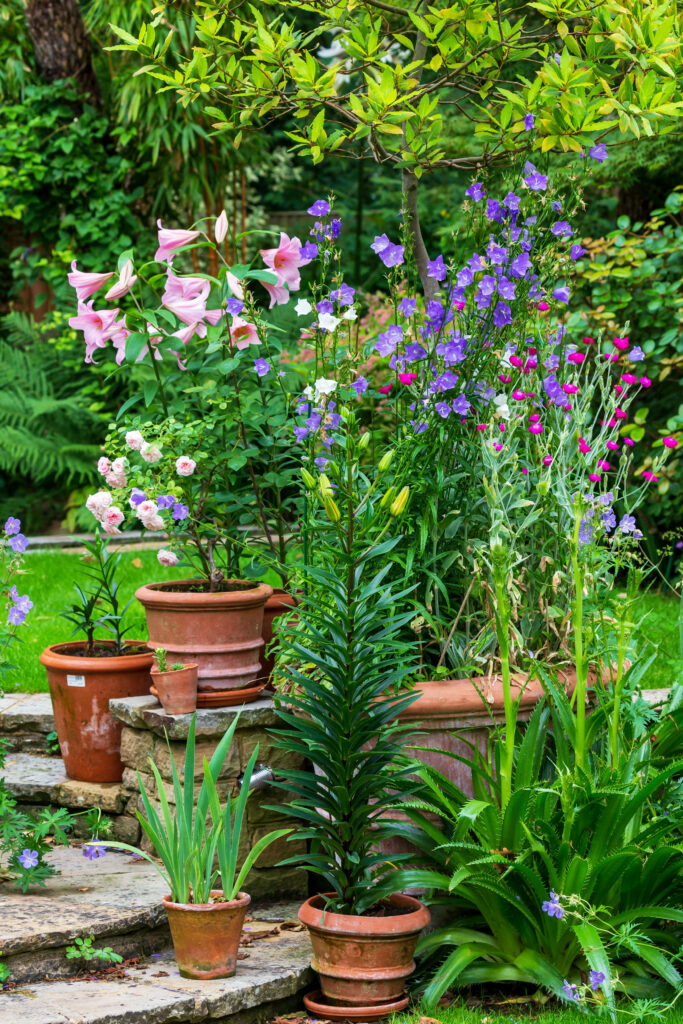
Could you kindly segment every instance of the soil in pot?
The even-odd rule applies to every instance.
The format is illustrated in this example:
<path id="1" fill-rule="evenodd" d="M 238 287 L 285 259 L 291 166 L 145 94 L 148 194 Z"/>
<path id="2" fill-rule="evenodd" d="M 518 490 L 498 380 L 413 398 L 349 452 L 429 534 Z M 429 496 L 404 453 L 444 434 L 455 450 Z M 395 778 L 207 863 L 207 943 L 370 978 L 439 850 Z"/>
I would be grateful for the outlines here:
<path id="1" fill-rule="evenodd" d="M 190 664 L 181 669 L 171 670 L 164 672 L 152 670 L 151 674 L 154 682 L 153 690 L 163 707 L 166 714 L 172 715 L 191 714 L 197 709 L 197 664 Z"/>
<path id="2" fill-rule="evenodd" d="M 235 974 L 240 939 L 247 908 L 250 902 L 250 895 L 240 892 L 236 900 L 224 901 L 222 890 L 211 891 L 213 902 L 208 904 L 178 904 L 171 901 L 170 896 L 162 899 L 167 913 L 175 955 L 181 977 L 204 980 L 230 977 Z"/>
<path id="3" fill-rule="evenodd" d="M 390 896 L 379 913 L 354 916 L 326 911 L 323 896 L 315 896 L 306 901 L 299 910 L 299 919 L 308 929 L 313 949 L 312 967 L 319 973 L 324 1001 L 334 1005 L 355 1007 L 374 1006 L 402 999 L 406 983 L 414 969 L 414 951 L 420 934 L 430 921 L 430 914 L 426 907 L 413 897 L 400 894 Z"/>
<path id="4" fill-rule="evenodd" d="M 143 642 L 135 641 L 127 645 L 127 654 L 112 657 L 113 642 L 99 641 L 93 657 L 87 654 L 82 643 L 65 643 L 48 647 L 39 658 L 46 669 L 55 718 L 55 725 L 67 775 L 74 780 L 89 782 L 120 782 L 123 772 L 120 751 L 122 725 L 111 716 L 108 705 L 111 699 L 146 695 L 149 691 L 153 654 Z"/>
<path id="5" fill-rule="evenodd" d="M 145 608 L 151 647 L 164 647 L 170 662 L 195 663 L 198 667 L 198 692 L 250 689 L 261 674 L 261 662 L 264 646 L 262 634 L 264 605 L 273 592 L 271 586 L 227 579 L 221 585 L 223 589 L 212 593 L 206 591 L 206 581 L 192 579 L 151 584 L 138 589 L 135 595 Z"/>

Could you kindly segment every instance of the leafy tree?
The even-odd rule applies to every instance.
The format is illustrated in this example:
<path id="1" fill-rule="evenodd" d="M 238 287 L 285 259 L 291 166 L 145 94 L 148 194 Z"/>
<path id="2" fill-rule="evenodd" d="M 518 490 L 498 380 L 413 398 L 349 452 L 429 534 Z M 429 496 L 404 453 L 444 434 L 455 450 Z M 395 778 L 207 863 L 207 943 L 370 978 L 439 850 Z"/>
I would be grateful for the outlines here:
<path id="1" fill-rule="evenodd" d="M 259 7 L 225 0 L 204 0 L 194 5 L 194 39 L 191 53 L 171 67 L 165 57 L 173 34 L 166 22 L 171 0 L 158 0 L 153 19 L 142 24 L 137 37 L 119 27 L 120 49 L 137 52 L 147 60 L 143 69 L 187 106 L 198 102 L 218 132 L 229 132 L 237 150 L 246 131 L 259 130 L 287 113 L 300 122 L 300 128 L 289 133 L 296 152 L 309 154 L 315 164 L 335 153 L 358 159 L 359 152 L 399 171 L 424 292 L 431 297 L 436 285 L 427 275 L 428 254 L 422 238 L 417 205 L 417 183 L 424 172 L 442 168 L 473 169 L 499 161 L 523 149 L 579 151 L 612 134 L 648 136 L 672 130 L 681 106 L 680 74 L 683 16 L 664 3 L 575 0 L 542 0 L 521 5 L 514 0 L 474 0 L 467 4 L 420 0 L 398 5 L 387 0 L 263 0 Z M 468 119 L 477 142 L 468 153 L 455 148 L 449 127 L 454 114 Z M 524 118 L 532 112 L 536 131 L 531 135 Z"/>

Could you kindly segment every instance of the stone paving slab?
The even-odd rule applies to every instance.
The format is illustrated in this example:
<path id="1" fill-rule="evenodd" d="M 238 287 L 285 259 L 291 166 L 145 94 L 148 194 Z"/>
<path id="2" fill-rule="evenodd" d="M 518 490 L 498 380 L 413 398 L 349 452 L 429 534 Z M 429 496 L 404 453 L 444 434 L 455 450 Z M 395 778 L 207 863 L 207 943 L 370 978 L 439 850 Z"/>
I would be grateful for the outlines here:
<path id="1" fill-rule="evenodd" d="M 47 734 L 54 731 L 55 726 L 51 700 L 49 693 L 15 693 L 0 696 L 0 737 L 8 740 L 12 750 L 32 750 L 45 751 Z"/>
<path id="2" fill-rule="evenodd" d="M 240 1024 L 253 1017 L 254 1010 L 267 1019 L 269 1006 L 275 1008 L 286 1000 L 297 1000 L 300 994 L 312 986 L 315 977 L 310 967 L 311 949 L 305 932 L 284 931 L 277 935 L 256 940 L 253 945 L 242 950 L 246 957 L 238 962 L 237 974 L 232 978 L 212 981 L 194 981 L 180 977 L 173 955 L 169 952 L 155 956 L 138 968 L 128 968 L 124 979 L 78 979 L 34 984 L 0 995 L 0 1024 L 164 1024 L 168 1022 L 231 1021 Z"/>
<path id="3" fill-rule="evenodd" d="M 157 700 L 152 695 L 119 699 L 110 701 L 110 709 L 114 717 L 126 725 L 136 728 L 146 728 L 158 735 L 163 737 L 166 731 L 170 740 L 183 740 L 187 738 L 192 715 L 167 715 Z M 272 698 L 263 698 L 241 707 L 221 708 L 201 708 L 196 711 L 196 737 L 213 737 L 222 736 L 233 721 L 236 714 L 240 713 L 240 728 L 269 727 L 276 725 L 278 720 L 275 714 Z"/>
<path id="4" fill-rule="evenodd" d="M 3 776 L 7 788 L 13 797 L 20 802 L 45 805 L 50 804 L 76 809 L 100 808 L 105 812 L 120 814 L 124 806 L 124 796 L 120 783 L 87 783 L 70 779 L 67 775 L 61 758 L 42 756 L 25 752 L 15 753 L 10 752 L 6 758 Z"/>

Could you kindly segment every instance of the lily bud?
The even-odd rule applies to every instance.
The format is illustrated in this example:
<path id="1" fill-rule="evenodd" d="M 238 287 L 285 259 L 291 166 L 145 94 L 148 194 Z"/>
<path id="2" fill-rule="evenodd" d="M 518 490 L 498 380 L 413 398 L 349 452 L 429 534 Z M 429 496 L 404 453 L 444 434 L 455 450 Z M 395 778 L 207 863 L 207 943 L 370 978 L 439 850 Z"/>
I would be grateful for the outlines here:
<path id="1" fill-rule="evenodd" d="M 228 222 L 226 212 L 224 209 L 216 220 L 214 228 L 214 233 L 215 241 L 219 244 L 223 242 L 227 234 L 228 228 Z"/>
<path id="2" fill-rule="evenodd" d="M 362 434 L 358 442 L 358 447 L 361 451 L 365 450 L 368 446 L 370 442 L 371 438 L 370 432 L 366 432 Z"/>
<path id="3" fill-rule="evenodd" d="M 320 475 L 318 484 L 321 495 L 324 498 L 332 496 L 333 492 L 331 484 L 327 475 L 323 473 Z"/>
<path id="4" fill-rule="evenodd" d="M 338 523 L 341 518 L 341 513 L 335 501 L 330 497 L 326 495 L 324 498 L 324 507 L 329 519 L 334 523 Z"/>
<path id="5" fill-rule="evenodd" d="M 315 479 L 310 472 L 306 469 L 302 467 L 301 475 L 305 484 L 307 488 L 311 489 L 315 489 L 316 485 Z"/>
<path id="6" fill-rule="evenodd" d="M 390 466 L 393 460 L 393 456 L 394 454 L 393 450 L 389 450 L 383 455 L 378 464 L 378 470 L 382 472 L 386 471 Z"/>
<path id="7" fill-rule="evenodd" d="M 392 503 L 390 507 L 390 515 L 393 517 L 399 517 L 403 512 L 407 503 L 409 495 L 409 486 L 404 486 Z"/>
<path id="8" fill-rule="evenodd" d="M 396 493 L 396 489 L 392 484 L 387 490 L 380 502 L 380 507 L 384 508 L 393 501 L 394 497 Z"/>
<path id="9" fill-rule="evenodd" d="M 548 480 L 542 480 L 537 483 L 537 491 L 540 496 L 545 496 L 548 491 Z"/>

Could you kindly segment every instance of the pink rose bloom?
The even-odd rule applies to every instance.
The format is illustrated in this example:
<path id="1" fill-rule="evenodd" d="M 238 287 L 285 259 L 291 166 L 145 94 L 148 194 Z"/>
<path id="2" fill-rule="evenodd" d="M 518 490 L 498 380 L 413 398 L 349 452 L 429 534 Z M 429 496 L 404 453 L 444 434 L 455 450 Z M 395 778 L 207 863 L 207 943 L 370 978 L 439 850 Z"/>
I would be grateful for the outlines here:
<path id="1" fill-rule="evenodd" d="M 118 281 L 109 290 L 105 296 L 105 300 L 115 300 L 124 297 L 131 289 L 137 280 L 137 276 L 133 272 L 133 262 L 129 258 L 124 265 L 121 270 Z"/>
<path id="2" fill-rule="evenodd" d="M 300 275 L 299 268 L 311 261 L 301 257 L 301 243 L 297 237 L 290 238 L 286 233 L 281 232 L 278 248 L 260 250 L 264 263 L 278 275 L 279 283 L 285 282 L 291 290 L 298 290 L 300 286 Z"/>
<path id="3" fill-rule="evenodd" d="M 86 501 L 86 507 L 97 520 L 101 522 L 106 511 L 112 504 L 112 496 L 107 491 L 101 490 L 93 494 L 89 495 Z"/>
<path id="4" fill-rule="evenodd" d="M 140 431 L 136 430 L 132 431 L 128 431 L 125 436 L 125 440 L 126 444 L 131 450 L 140 451 L 145 443 L 144 439 Z"/>
<path id="5" fill-rule="evenodd" d="M 93 363 L 94 352 L 99 348 L 104 348 L 109 340 L 121 329 L 121 325 L 116 320 L 119 309 L 97 311 L 93 309 L 94 299 L 87 304 L 79 301 L 77 316 L 70 318 L 68 322 L 71 327 L 83 331 L 86 349 L 85 363 Z"/>
<path id="6" fill-rule="evenodd" d="M 120 489 L 126 487 L 127 483 L 127 478 L 125 473 L 116 473 L 112 472 L 107 474 L 105 478 L 107 484 L 114 489 Z"/>
<path id="7" fill-rule="evenodd" d="M 230 331 L 231 338 L 236 347 L 241 350 L 246 348 L 250 345 L 259 345 L 260 343 L 256 326 L 238 316 L 233 316 Z"/>
<path id="8" fill-rule="evenodd" d="M 150 464 L 156 463 L 161 459 L 162 455 L 160 448 L 154 444 L 145 443 L 140 450 L 140 453 L 144 461 Z"/>
<path id="9" fill-rule="evenodd" d="M 178 564 L 178 558 L 175 553 L 166 549 L 160 549 L 157 555 L 157 558 L 160 564 L 164 566 L 174 566 Z"/>
<path id="10" fill-rule="evenodd" d="M 185 455 L 178 458 L 175 463 L 176 470 L 178 474 L 184 477 L 188 477 L 194 473 L 197 463 L 188 456 Z"/>
<path id="11" fill-rule="evenodd" d="M 667 436 L 669 437 L 664 437 L 662 442 L 664 446 L 669 449 L 674 449 L 677 447 L 678 443 L 677 439 L 671 436 Z"/>
<path id="12" fill-rule="evenodd" d="M 165 524 L 163 518 L 158 514 L 143 519 L 142 521 L 144 528 L 152 532 L 159 532 L 165 528 Z"/>
<path id="13" fill-rule="evenodd" d="M 192 243 L 201 233 L 195 230 L 179 230 L 165 229 L 162 227 L 161 220 L 157 220 L 158 232 L 158 239 L 159 245 L 154 258 L 157 261 L 171 261 L 176 254 L 177 250 Z"/>
<path id="14" fill-rule="evenodd" d="M 124 515 L 120 508 L 112 504 L 105 512 L 101 521 L 106 533 L 111 535 L 120 533 L 118 527 L 124 520 Z"/>
<path id="15" fill-rule="evenodd" d="M 103 476 L 111 472 L 111 464 L 109 460 L 106 456 L 102 456 L 98 461 L 97 465 L 97 469 L 99 473 Z"/>
<path id="16" fill-rule="evenodd" d="M 68 282 L 75 289 L 78 302 L 81 303 L 92 295 L 115 275 L 112 273 L 87 273 L 78 271 L 75 259 L 71 264 L 72 272 L 67 275 Z"/>

